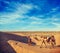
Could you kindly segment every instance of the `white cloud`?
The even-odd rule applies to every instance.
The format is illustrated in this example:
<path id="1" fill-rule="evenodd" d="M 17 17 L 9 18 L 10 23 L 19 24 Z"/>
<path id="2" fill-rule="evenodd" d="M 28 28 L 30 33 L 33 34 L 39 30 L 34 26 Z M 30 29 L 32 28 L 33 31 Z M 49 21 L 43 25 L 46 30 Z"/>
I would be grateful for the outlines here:
<path id="1" fill-rule="evenodd" d="M 4 3 L 9 4 L 10 2 L 5 0 L 4 2 L 3 0 Z"/>
<path id="2" fill-rule="evenodd" d="M 55 7 L 57 8 L 53 8 L 46 14 L 48 15 L 52 15 L 58 11 L 59 7 Z"/>
<path id="3" fill-rule="evenodd" d="M 38 21 L 41 20 L 42 20 L 42 19 L 36 16 L 31 16 L 33 17 L 29 17 L 29 19 Z"/>
<path id="4" fill-rule="evenodd" d="M 39 18 L 35 16 L 33 16 L 29 18 L 33 21 L 29 24 L 33 25 L 34 24 L 42 24 L 43 23 L 43 19 Z"/>
<path id="5" fill-rule="evenodd" d="M 27 13 L 28 11 L 29 13 L 29 9 L 30 11 L 33 7 L 33 5 L 29 4 L 21 4 L 16 7 L 17 9 L 16 13 L 23 14 Z"/>
<path id="6" fill-rule="evenodd" d="M 22 30 L 26 30 L 32 28 L 36 28 L 34 27 L 38 28 L 39 26 L 37 25 L 43 24 L 44 20 L 39 18 L 35 16 L 32 16 L 28 18 L 32 21 L 28 23 L 30 24 L 28 25 L 27 26 L 22 28 Z"/>
<path id="7" fill-rule="evenodd" d="M 58 7 L 54 8 L 53 7 L 52 11 L 56 11 L 60 8 Z"/>
<path id="8" fill-rule="evenodd" d="M 12 14 L 8 15 L 10 14 L 6 15 L 2 15 L 0 18 L 2 19 L 0 19 L 0 23 L 4 24 L 13 23 L 17 21 L 16 18 L 20 17 L 18 16 L 20 15 L 13 13 L 15 14 Z"/>
<path id="9" fill-rule="evenodd" d="M 1 17 L 0 21 L 0 25 L 1 24 L 5 23 L 3 24 L 11 23 L 15 23 L 13 22 L 17 23 L 15 22 L 17 18 L 25 18 L 27 16 L 23 15 L 29 12 L 29 10 L 31 10 L 34 6 L 30 4 L 20 4 L 16 7 L 16 11 L 12 13 L 8 13 L 2 14 L 0 13 L 1 14 L 0 19 Z"/>
<path id="10" fill-rule="evenodd" d="M 1 19 L 0 19 L 0 24 L 16 23 L 17 20 L 16 20 L 17 18 L 26 18 L 27 16 L 23 14 L 25 14 L 28 13 L 31 9 L 35 8 L 38 9 L 39 7 L 37 5 L 33 5 L 33 4 L 21 4 L 18 2 L 16 3 L 9 4 L 10 3 L 5 1 L 5 3 L 9 4 L 9 6 L 11 6 L 12 5 L 12 7 L 16 8 L 14 12 L 10 12 L 10 13 L 8 13 L 6 12 L 6 13 L 0 13 L 1 16 L 0 17 Z M 34 20 L 41 20 L 39 18 L 36 18 L 34 16 L 33 17 L 30 17 L 30 19 L 32 19 L 32 20 L 34 19 Z M 7 9 L 11 9 L 10 7 L 6 7 Z M 12 10 L 14 10 L 13 8 Z M 29 16 L 28 16 L 29 19 Z M 14 6 L 13 6 L 14 5 Z M 21 21 L 21 20 L 20 20 Z"/>
<path id="11" fill-rule="evenodd" d="M 57 28 L 60 28 L 60 24 L 55 22 L 52 22 L 52 24 L 56 25 Z"/>
<path id="12" fill-rule="evenodd" d="M 54 18 L 54 17 L 50 20 L 55 21 L 59 21 L 60 19 L 60 18 Z"/>
<path id="13" fill-rule="evenodd" d="M 32 23 L 31 21 L 31 25 L 36 24 L 42 24 L 42 22 L 33 21 Z"/>

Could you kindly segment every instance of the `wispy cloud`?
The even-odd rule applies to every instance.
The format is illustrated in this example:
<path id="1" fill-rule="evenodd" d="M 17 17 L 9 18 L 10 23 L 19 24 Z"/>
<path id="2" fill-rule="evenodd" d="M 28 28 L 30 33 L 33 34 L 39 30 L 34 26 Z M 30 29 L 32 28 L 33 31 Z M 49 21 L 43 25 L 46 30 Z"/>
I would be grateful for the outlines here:
<path id="1" fill-rule="evenodd" d="M 57 25 L 55 26 L 60 28 L 60 23 L 57 23 L 53 22 L 52 24 Z"/>
<path id="2" fill-rule="evenodd" d="M 8 0 L 10 1 L 5 0 L 1 0 L 0 3 L 1 4 L 0 7 L 0 27 L 1 25 L 0 29 L 3 30 L 7 30 L 5 29 L 10 30 L 42 30 L 40 31 L 45 30 L 59 30 L 60 26 L 60 3 L 56 0 L 52 2 L 51 0 L 51 2 L 48 0 L 43 0 L 39 1 L 41 0 L 34 1 L 36 0 L 31 1 L 31 0 L 22 1 L 18 0 L 10 0 L 12 1 Z M 56 1 L 57 3 L 55 3 Z M 58 3 L 58 5 L 56 4 Z"/>
<path id="3" fill-rule="evenodd" d="M 30 4 L 20 4 L 16 7 L 16 11 L 12 13 L 7 13 L 9 14 L 6 13 L 1 15 L 0 18 L 1 18 L 0 21 L 1 24 L 13 23 L 17 21 L 16 19 L 19 18 L 25 18 L 27 16 L 23 15 L 29 12 L 29 10 L 31 10 L 34 6 Z"/>

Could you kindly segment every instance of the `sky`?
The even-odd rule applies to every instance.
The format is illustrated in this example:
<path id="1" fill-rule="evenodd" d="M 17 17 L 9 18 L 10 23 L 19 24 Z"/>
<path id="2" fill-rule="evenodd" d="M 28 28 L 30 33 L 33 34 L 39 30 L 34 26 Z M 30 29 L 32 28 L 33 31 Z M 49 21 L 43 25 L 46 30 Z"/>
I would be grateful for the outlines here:
<path id="1" fill-rule="evenodd" d="M 60 0 L 0 0 L 0 31 L 60 31 Z"/>

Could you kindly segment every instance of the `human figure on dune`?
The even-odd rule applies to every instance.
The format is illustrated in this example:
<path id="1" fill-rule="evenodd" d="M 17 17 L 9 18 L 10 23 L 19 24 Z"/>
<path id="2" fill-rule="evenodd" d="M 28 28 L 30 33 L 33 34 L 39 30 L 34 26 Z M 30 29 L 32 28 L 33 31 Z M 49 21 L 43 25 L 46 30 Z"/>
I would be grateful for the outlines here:
<path id="1" fill-rule="evenodd" d="M 28 45 L 31 45 L 31 41 L 32 43 L 30 36 L 28 36 Z"/>
<path id="2" fill-rule="evenodd" d="M 41 43 L 40 47 L 41 49 L 44 43 L 45 47 L 47 47 L 46 41 L 47 39 L 47 37 L 43 36 L 41 36 Z"/>
<path id="3" fill-rule="evenodd" d="M 51 39 L 51 46 L 54 48 L 56 44 L 56 40 L 54 36 L 52 34 Z"/>
<path id="4" fill-rule="evenodd" d="M 53 35 L 47 38 L 47 43 L 51 45 L 51 47 L 53 47 L 54 48 L 56 44 L 56 40 L 54 36 Z"/>

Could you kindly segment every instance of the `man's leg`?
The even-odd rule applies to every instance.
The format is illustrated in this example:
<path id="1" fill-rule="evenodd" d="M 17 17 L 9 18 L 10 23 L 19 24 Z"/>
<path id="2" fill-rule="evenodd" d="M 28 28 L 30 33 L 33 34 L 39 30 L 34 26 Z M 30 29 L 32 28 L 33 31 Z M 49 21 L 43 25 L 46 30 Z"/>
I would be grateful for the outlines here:
<path id="1" fill-rule="evenodd" d="M 46 49 L 47 47 L 46 42 L 44 42 L 45 46 Z"/>
<path id="2" fill-rule="evenodd" d="M 42 42 L 40 46 L 41 49 L 42 47 L 44 42 Z"/>

